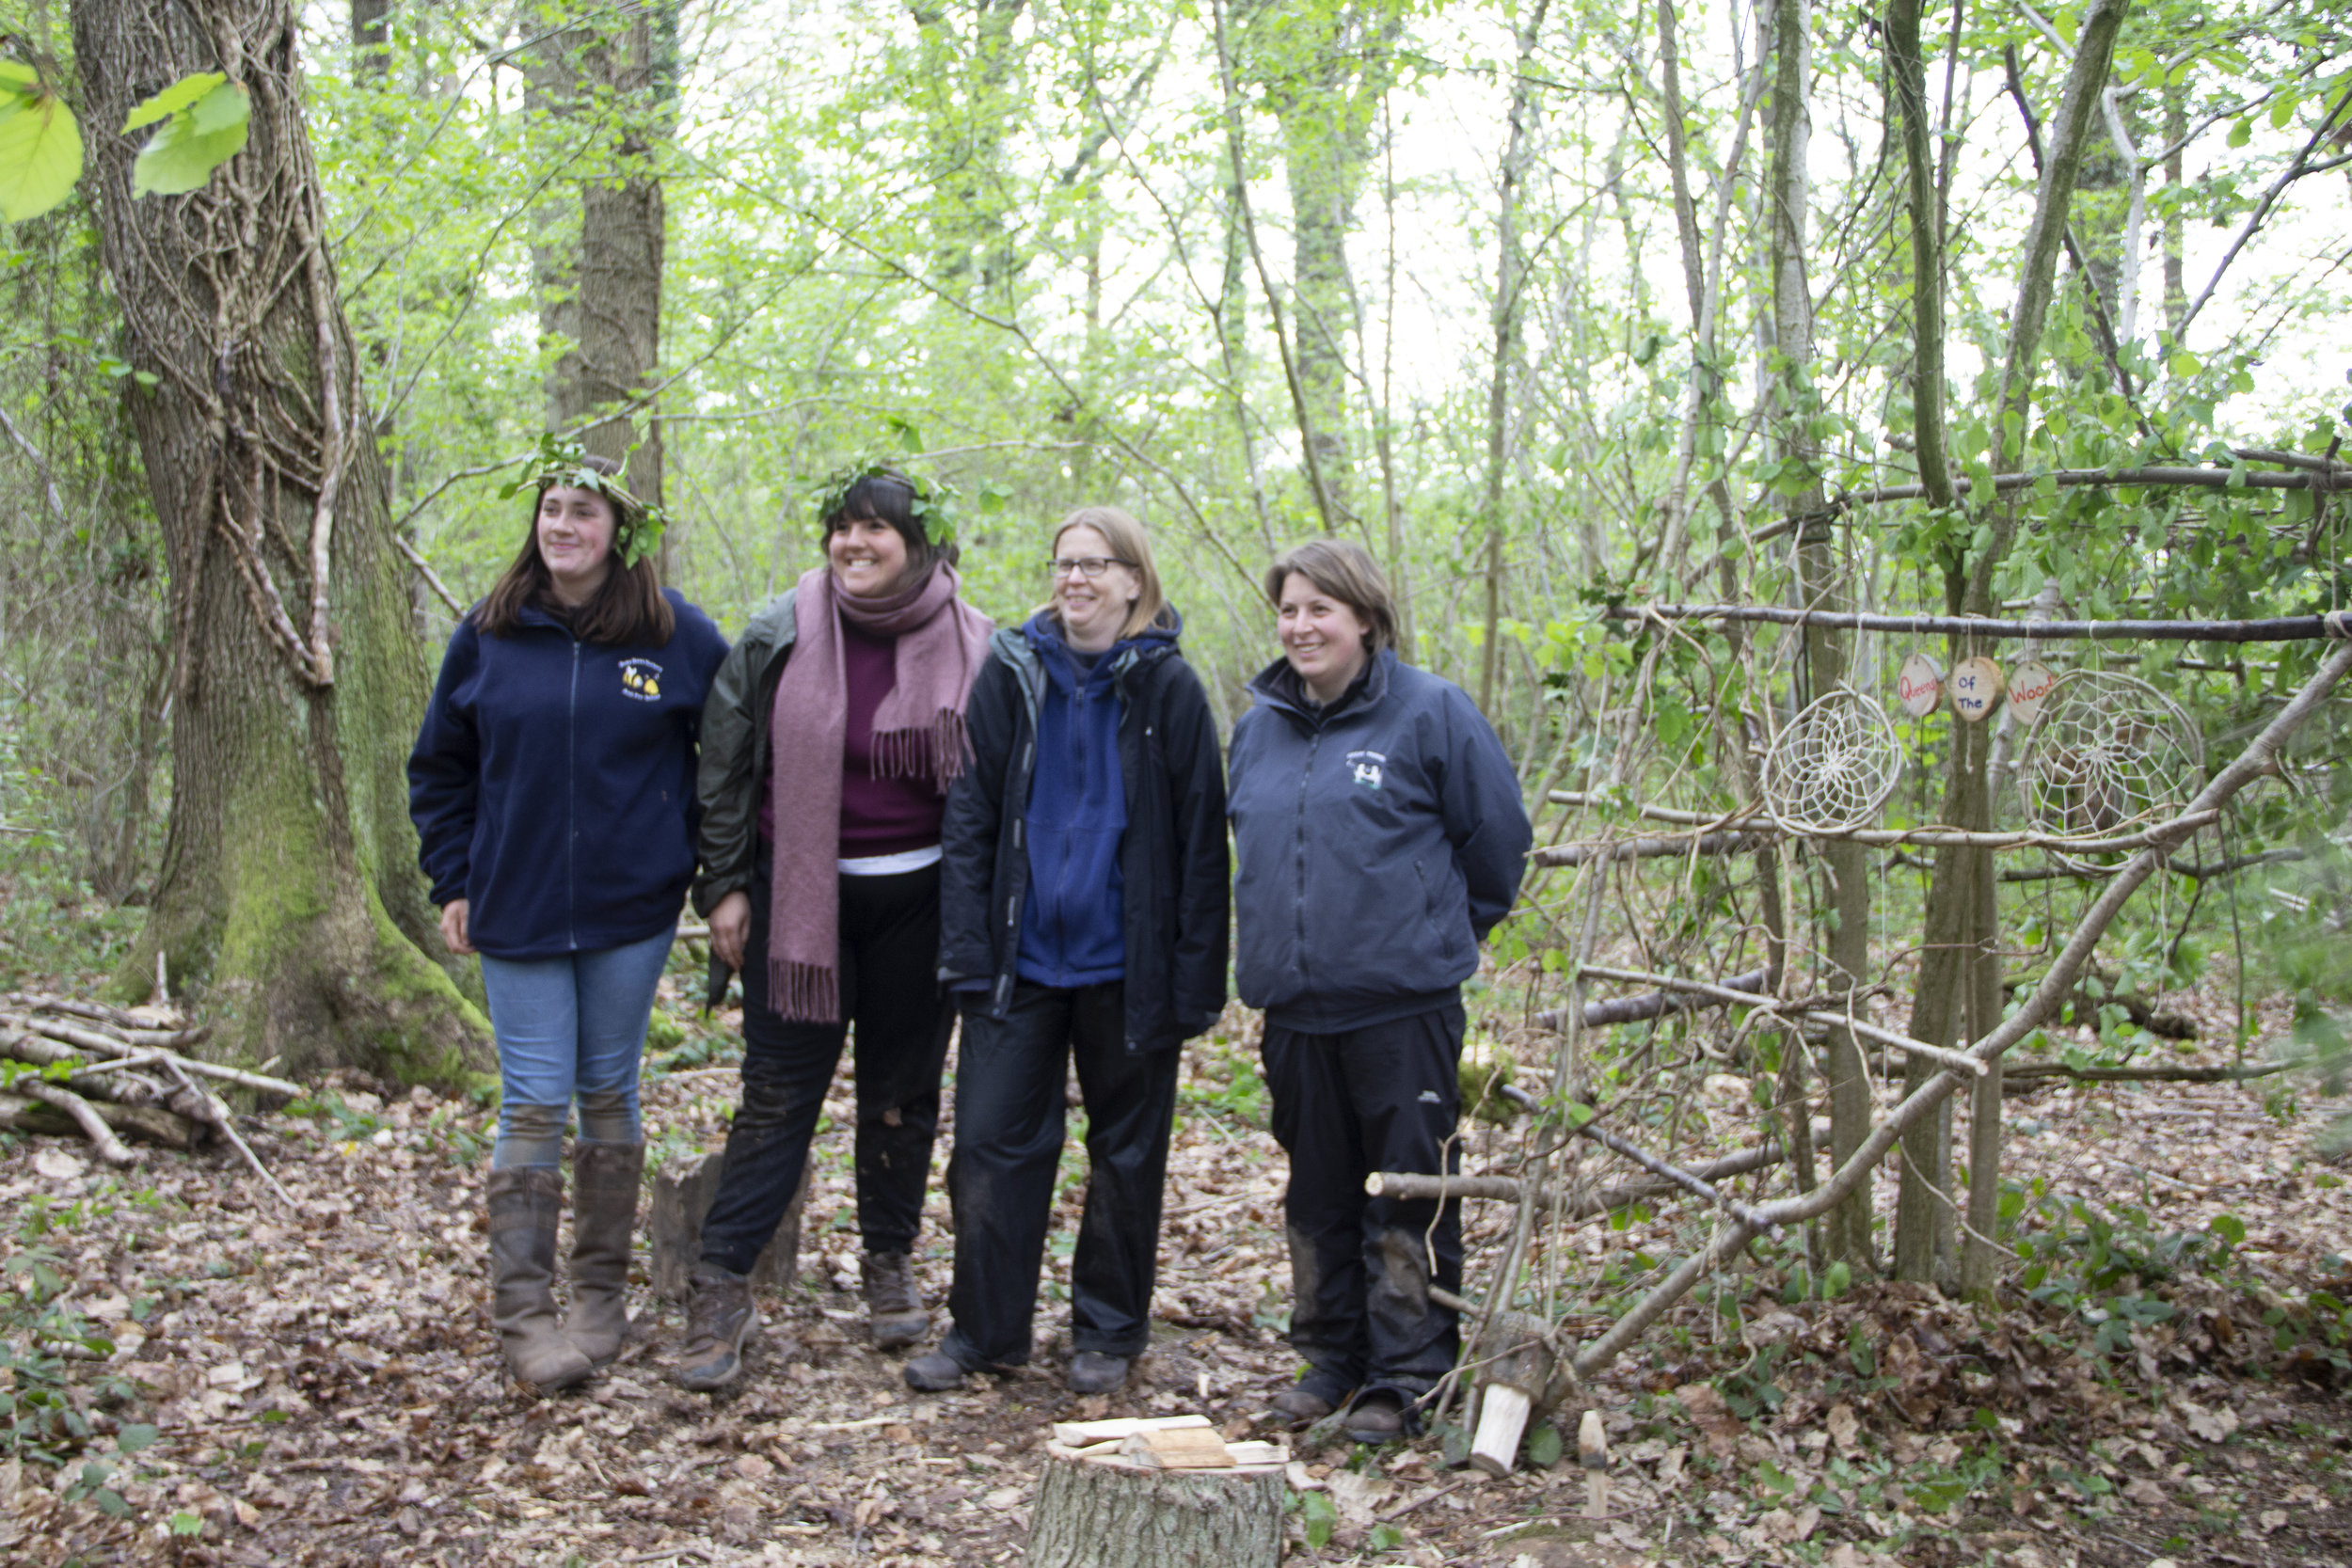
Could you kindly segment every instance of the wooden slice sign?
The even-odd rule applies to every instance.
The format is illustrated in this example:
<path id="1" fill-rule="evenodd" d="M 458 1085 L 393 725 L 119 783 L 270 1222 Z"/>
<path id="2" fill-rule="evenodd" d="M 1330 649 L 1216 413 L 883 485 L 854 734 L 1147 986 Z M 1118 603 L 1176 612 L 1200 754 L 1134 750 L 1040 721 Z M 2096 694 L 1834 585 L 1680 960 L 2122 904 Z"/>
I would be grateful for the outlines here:
<path id="1" fill-rule="evenodd" d="M 1942 697 L 1944 673 L 1940 665 L 1925 652 L 1915 652 L 1903 664 L 1898 675 L 1897 692 L 1900 705 L 1915 717 L 1924 717 L 1935 710 Z"/>
<path id="2" fill-rule="evenodd" d="M 1954 713 L 1967 721 L 1979 722 L 1991 715 L 2002 699 L 2005 688 L 2001 671 L 1992 659 L 1980 656 L 1962 662 L 1953 671 L 1949 684 Z"/>
<path id="3" fill-rule="evenodd" d="M 2008 675 L 2008 701 L 2013 720 L 2021 726 L 2030 726 L 2041 712 L 2044 701 L 2057 679 L 2055 673 L 2040 661 L 2029 659 L 2016 666 Z"/>

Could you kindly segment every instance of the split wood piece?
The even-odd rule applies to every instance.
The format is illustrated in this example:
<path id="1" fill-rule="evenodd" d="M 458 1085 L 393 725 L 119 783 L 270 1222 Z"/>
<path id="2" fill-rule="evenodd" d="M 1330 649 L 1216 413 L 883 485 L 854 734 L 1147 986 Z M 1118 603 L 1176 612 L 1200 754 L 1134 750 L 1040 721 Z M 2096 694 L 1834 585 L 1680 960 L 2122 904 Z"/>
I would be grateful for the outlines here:
<path id="1" fill-rule="evenodd" d="M 188 1151 L 202 1146 L 207 1137 L 206 1128 L 159 1107 L 135 1107 L 104 1101 L 85 1101 L 112 1132 L 167 1148 Z M 16 1091 L 0 1092 L 0 1128 L 41 1135 L 82 1136 L 82 1126 L 67 1112 L 19 1092 L 30 1085 L 20 1080 Z"/>
<path id="2" fill-rule="evenodd" d="M 1162 1431 L 1213 1428 L 1210 1418 L 1200 1413 L 1159 1418 L 1118 1418 L 1089 1421 L 1054 1422 L 1050 1440 L 1073 1450 L 1107 1442 L 1119 1442 L 1139 1433 Z"/>
<path id="3" fill-rule="evenodd" d="M 1286 1479 L 1280 1466 L 1216 1470 L 1154 1469 L 1116 1462 L 1049 1456 L 1031 1519 L 1025 1561 L 1029 1568 L 1276 1568 L 1280 1557 Z"/>
<path id="4" fill-rule="evenodd" d="M 1471 1465 L 1487 1474 L 1501 1478 L 1512 1472 L 1529 1419 L 1539 1411 L 1550 1408 L 1571 1386 L 1550 1343 L 1550 1325 L 1530 1314 L 1506 1310 L 1496 1313 L 1478 1342 L 1476 1358 L 1481 1364 L 1481 1389 L 1470 1455 Z"/>
<path id="5" fill-rule="evenodd" d="M 29 1098 L 66 1113 L 76 1123 L 103 1161 L 119 1167 L 136 1164 L 139 1157 L 117 1136 L 90 1101 L 61 1085 L 36 1078 L 21 1079 L 17 1086 Z"/>
<path id="6" fill-rule="evenodd" d="M 1366 1192 L 1371 1196 L 1415 1199 L 1475 1198 L 1518 1202 L 1528 1197 L 1518 1179 L 1494 1176 L 1446 1176 L 1382 1171 L 1366 1177 Z M 1683 1190 L 1677 1182 L 1660 1179 L 1621 1183 L 1598 1189 L 1581 1200 L 1568 1186 L 1554 1187 L 1535 1195 L 1571 1219 L 1597 1217 L 1620 1208 Z M 1766 1169 L 1785 1163 L 1788 1155 L 1778 1144 L 1769 1144 L 1711 1162 L 1688 1173 L 1708 1182 Z M 1830 1124 L 1824 1119 L 1809 1128 L 1814 1148 L 1827 1147 L 1831 1137 Z"/>
<path id="7" fill-rule="evenodd" d="M 667 1161 L 655 1176 L 648 1226 L 651 1282 L 657 1294 L 682 1303 L 691 1295 L 689 1273 L 701 1257 L 700 1239 L 704 1218 L 717 1194 L 724 1162 L 723 1150 L 681 1154 Z M 783 1290 L 795 1283 L 811 1159 L 779 1225 L 753 1265 L 749 1277 L 755 1290 Z"/>
<path id="8" fill-rule="evenodd" d="M 1582 1008 L 1583 1026 L 1597 1028 L 1646 1021 L 1676 1012 L 1708 1006 L 1734 1005 L 1735 997 L 1710 995 L 1677 986 L 1668 987 L 1637 995 L 1587 1002 Z M 1769 971 L 1759 969 L 1726 977 L 1717 984 L 1721 990 L 1741 993 L 1740 999 L 1750 1005 L 1769 999 L 1762 994 Z M 1563 1022 L 1564 1009 L 1545 1009 L 1534 1015 L 1537 1026 L 1557 1031 Z M 1608 973 L 1587 964 L 1582 971 L 1586 976 L 1609 978 Z"/>
<path id="9" fill-rule="evenodd" d="M 87 1052 L 118 1058 L 152 1051 L 158 1060 L 167 1056 L 189 1072 L 290 1099 L 301 1098 L 306 1092 L 299 1084 L 184 1056 L 155 1043 L 137 1043 L 95 1030 L 29 1015 L 0 1013 L 0 1025 L 30 1031 Z"/>
<path id="10" fill-rule="evenodd" d="M 1608 1512 L 1608 1478 L 1609 1453 L 1605 1428 L 1598 1411 L 1587 1409 L 1581 1418 L 1578 1438 L 1580 1464 L 1586 1476 L 1586 1518 L 1604 1519 Z"/>
<path id="11" fill-rule="evenodd" d="M 1233 1468 L 1235 1463 L 1216 1429 L 1206 1426 L 1168 1428 L 1133 1433 L 1120 1442 L 1118 1452 L 1120 1458 L 1150 1467 L 1202 1470 Z"/>

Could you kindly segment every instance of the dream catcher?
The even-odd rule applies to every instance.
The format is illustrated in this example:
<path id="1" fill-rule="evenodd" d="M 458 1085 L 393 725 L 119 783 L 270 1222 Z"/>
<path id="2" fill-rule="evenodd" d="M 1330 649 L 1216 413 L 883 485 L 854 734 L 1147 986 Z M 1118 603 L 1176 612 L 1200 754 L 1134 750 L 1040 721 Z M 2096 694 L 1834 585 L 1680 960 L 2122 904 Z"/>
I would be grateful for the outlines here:
<path id="1" fill-rule="evenodd" d="M 1781 732 L 1764 759 L 1763 793 L 1766 808 L 1783 830 L 1801 836 L 1829 836 L 1868 825 L 1892 793 L 1901 771 L 1902 752 L 1892 724 L 1874 700 L 1842 686 L 1803 709 Z"/>
<path id="2" fill-rule="evenodd" d="M 2132 675 L 2078 669 L 2057 677 L 2043 699 L 2020 752 L 2018 774 L 2024 810 L 2033 825 L 2050 832 L 2082 836 L 2117 832 L 2141 821 L 2176 813 L 2203 784 L 2202 737 L 2184 711 L 2152 685 Z"/>

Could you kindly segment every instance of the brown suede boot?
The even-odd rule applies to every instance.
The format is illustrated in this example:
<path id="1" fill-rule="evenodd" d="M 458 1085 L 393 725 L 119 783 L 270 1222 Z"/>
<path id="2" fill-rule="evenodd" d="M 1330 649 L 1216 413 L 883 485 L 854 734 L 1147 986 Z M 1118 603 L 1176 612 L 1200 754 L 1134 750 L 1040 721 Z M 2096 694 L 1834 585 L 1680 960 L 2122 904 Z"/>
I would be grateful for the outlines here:
<path id="1" fill-rule="evenodd" d="M 564 1387 L 586 1378 L 593 1369 L 589 1358 L 560 1331 L 555 1308 L 553 1274 L 562 1196 L 561 1171 L 544 1167 L 517 1167 L 491 1171 L 485 1184 L 493 1291 L 493 1317 L 507 1369 L 519 1381 L 546 1391 Z"/>
<path id="2" fill-rule="evenodd" d="M 616 1357 L 628 1330 L 626 1291 L 644 1151 L 644 1143 L 624 1144 L 581 1139 L 573 1146 L 574 1244 L 570 1261 L 571 1305 L 563 1331 L 596 1368 L 608 1365 Z"/>
<path id="3" fill-rule="evenodd" d="M 883 1350 L 901 1349 L 918 1342 L 928 1331 L 929 1321 L 907 1253 L 870 1253 L 862 1255 L 860 1270 L 874 1347 Z"/>
<path id="4" fill-rule="evenodd" d="M 744 1347 L 762 1326 L 747 1277 L 706 1261 L 697 1261 L 689 1273 L 691 1294 L 686 1346 L 679 1359 L 677 1382 L 691 1391 L 711 1391 L 731 1384 L 740 1375 Z"/>

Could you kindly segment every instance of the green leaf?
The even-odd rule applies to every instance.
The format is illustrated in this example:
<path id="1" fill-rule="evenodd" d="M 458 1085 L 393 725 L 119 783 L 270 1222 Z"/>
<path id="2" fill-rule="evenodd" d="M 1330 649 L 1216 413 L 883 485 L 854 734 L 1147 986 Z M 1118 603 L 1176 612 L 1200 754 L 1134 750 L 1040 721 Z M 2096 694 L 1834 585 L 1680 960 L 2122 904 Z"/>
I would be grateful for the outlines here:
<path id="1" fill-rule="evenodd" d="M 134 168 L 133 194 L 136 197 L 183 194 L 201 187 L 217 167 L 243 150 L 249 125 L 243 119 L 209 135 L 196 131 L 192 115 L 181 115 L 166 122 L 137 156 Z"/>
<path id="2" fill-rule="evenodd" d="M 92 1495 L 91 1500 L 101 1513 L 111 1518 L 119 1519 L 128 1515 L 130 1509 L 125 1499 L 117 1492 L 110 1488 L 101 1488 Z"/>
<path id="3" fill-rule="evenodd" d="M 204 1527 L 204 1521 L 201 1515 L 183 1510 L 172 1514 L 168 1523 L 169 1533 L 176 1537 L 193 1537 L 200 1534 Z"/>
<path id="4" fill-rule="evenodd" d="M 146 1424 L 134 1424 L 121 1427 L 117 1436 L 117 1449 L 123 1453 L 137 1452 L 151 1445 L 157 1439 L 158 1432 L 156 1426 Z"/>
<path id="5" fill-rule="evenodd" d="M 188 75 L 136 105 L 131 112 L 122 129 L 127 134 L 177 115 L 189 108 L 227 80 L 219 72 L 200 72 Z"/>
<path id="6" fill-rule="evenodd" d="M 83 167 L 83 147 L 77 121 L 56 94 L 40 91 L 24 97 L 12 112 L 0 117 L 0 216 L 17 223 L 53 209 L 70 194 Z"/>
<path id="7" fill-rule="evenodd" d="M 12 90 L 27 98 L 35 95 L 39 80 L 38 73 L 31 68 L 14 60 L 0 58 L 0 89 Z"/>
<path id="8" fill-rule="evenodd" d="M 2225 1212 L 2216 1216 L 2208 1225 L 2208 1230 L 2233 1247 L 2243 1243 L 2247 1231 L 2243 1221 L 2233 1214 Z"/>
<path id="9" fill-rule="evenodd" d="M 1328 1542 L 1337 1525 L 1338 1519 L 1335 1503 L 1326 1492 L 1308 1492 L 1302 1498 L 1300 1511 L 1307 1543 L 1311 1547 L 1318 1550 Z"/>
<path id="10" fill-rule="evenodd" d="M 2197 356 L 2185 351 L 2175 351 L 2169 358 L 2169 365 L 2172 374 L 2176 377 L 2185 379 L 2195 376 L 2202 367 Z"/>
<path id="11" fill-rule="evenodd" d="M 1404 1539 L 1402 1529 L 1394 1524 L 1384 1524 L 1375 1525 L 1366 1535 L 1366 1544 L 1369 1549 L 1375 1552 L 1386 1552 L 1394 1550 L 1402 1544 Z"/>
<path id="12" fill-rule="evenodd" d="M 208 135 L 248 124 L 250 114 L 250 98 L 248 89 L 241 84 L 221 83 L 197 102 L 189 114 L 198 134 Z"/>
<path id="13" fill-rule="evenodd" d="M 2250 116 L 2241 118 L 2233 124 L 2227 137 L 2227 144 L 2231 149 L 2242 148 L 2251 140 L 2251 120 Z"/>
<path id="14" fill-rule="evenodd" d="M 1529 1434 L 1526 1441 L 1526 1451 L 1530 1463 L 1540 1467 L 1549 1467 L 1558 1462 L 1564 1449 L 1564 1440 L 1557 1427 L 1548 1420 L 1536 1426 Z"/>

